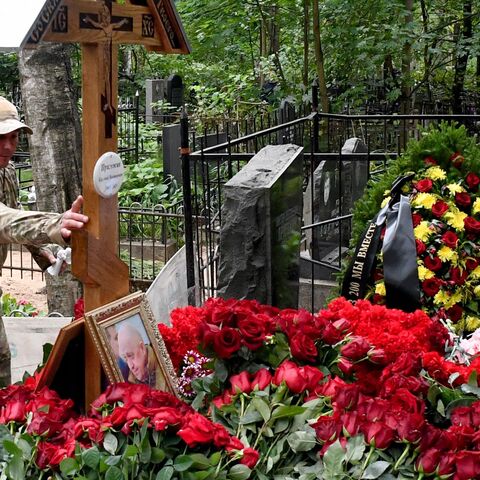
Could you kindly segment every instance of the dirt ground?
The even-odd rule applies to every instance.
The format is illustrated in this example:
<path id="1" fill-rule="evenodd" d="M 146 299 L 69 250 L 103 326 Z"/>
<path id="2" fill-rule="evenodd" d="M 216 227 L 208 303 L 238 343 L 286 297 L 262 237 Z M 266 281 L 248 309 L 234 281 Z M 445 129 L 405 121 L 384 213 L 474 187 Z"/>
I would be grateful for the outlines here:
<path id="1" fill-rule="evenodd" d="M 4 293 L 8 293 L 18 300 L 25 299 L 34 306 L 41 312 L 47 312 L 47 300 L 45 283 L 40 273 L 33 273 L 33 278 L 31 272 L 21 272 L 17 270 L 13 270 L 11 274 L 9 269 L 4 269 L 0 278 L 0 284 Z M 11 261 L 13 265 L 18 265 L 20 260 L 20 252 L 13 252 Z M 27 252 L 24 257 L 29 259 L 30 255 Z M 6 265 L 10 263 L 10 258 L 7 258 Z M 23 264 L 26 264 L 25 259 Z"/>

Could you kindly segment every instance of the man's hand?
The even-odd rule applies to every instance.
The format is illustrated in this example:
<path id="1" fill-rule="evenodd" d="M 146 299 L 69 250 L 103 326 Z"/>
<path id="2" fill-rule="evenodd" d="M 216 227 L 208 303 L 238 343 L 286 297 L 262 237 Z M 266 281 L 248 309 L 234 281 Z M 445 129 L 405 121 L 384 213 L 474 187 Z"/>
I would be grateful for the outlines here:
<path id="1" fill-rule="evenodd" d="M 78 196 L 76 200 L 72 204 L 71 209 L 67 211 L 63 214 L 61 225 L 61 234 L 64 239 L 67 240 L 70 238 L 72 230 L 79 230 L 83 228 L 88 221 L 88 217 L 80 213 L 81 209 L 83 205 L 83 196 Z"/>

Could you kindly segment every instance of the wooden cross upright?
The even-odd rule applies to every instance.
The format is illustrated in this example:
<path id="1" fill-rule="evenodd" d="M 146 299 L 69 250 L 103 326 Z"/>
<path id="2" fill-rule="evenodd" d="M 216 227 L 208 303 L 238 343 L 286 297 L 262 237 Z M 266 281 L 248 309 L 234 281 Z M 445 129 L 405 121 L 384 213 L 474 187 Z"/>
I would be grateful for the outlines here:
<path id="1" fill-rule="evenodd" d="M 118 44 L 143 44 L 150 50 L 166 53 L 190 53 L 190 47 L 172 0 L 47 0 L 37 18 L 22 43 L 21 48 L 33 48 L 42 42 L 67 43 L 80 43 L 82 52 L 82 88 L 83 154 L 82 161 L 83 179 L 84 212 L 90 218 L 86 231 L 75 233 L 72 238 L 72 271 L 84 284 L 85 311 L 89 311 L 125 296 L 129 291 L 129 269 L 118 257 L 118 209 L 117 196 L 103 198 L 94 190 L 93 173 L 96 161 L 105 152 L 117 150 L 117 108 Z M 93 343 L 87 339 L 85 358 L 86 362 L 86 402 L 90 401 L 100 393 L 100 364 Z"/>

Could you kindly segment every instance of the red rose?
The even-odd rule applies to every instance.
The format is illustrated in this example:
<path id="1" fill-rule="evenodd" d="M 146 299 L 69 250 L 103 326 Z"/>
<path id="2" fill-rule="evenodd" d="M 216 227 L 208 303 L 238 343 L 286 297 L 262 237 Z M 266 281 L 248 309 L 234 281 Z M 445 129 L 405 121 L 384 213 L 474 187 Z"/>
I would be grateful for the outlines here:
<path id="1" fill-rule="evenodd" d="M 446 310 L 446 312 L 451 321 L 455 323 L 459 321 L 463 313 L 463 308 L 458 304 L 457 304 Z"/>
<path id="2" fill-rule="evenodd" d="M 480 222 L 475 219 L 472 217 L 468 217 L 464 219 L 464 225 L 467 232 L 476 235 L 480 234 Z"/>
<path id="3" fill-rule="evenodd" d="M 418 226 L 421 223 L 422 219 L 421 215 L 417 213 L 412 213 L 412 219 L 413 227 L 414 227 Z"/>
<path id="4" fill-rule="evenodd" d="M 74 305 L 74 318 L 75 320 L 80 318 L 83 317 L 84 313 L 84 301 L 83 297 L 81 297 L 77 299 Z"/>
<path id="5" fill-rule="evenodd" d="M 444 452 L 439 462 L 437 469 L 438 476 L 442 478 L 448 478 L 454 473 L 455 469 L 455 454 L 452 452 Z"/>
<path id="6" fill-rule="evenodd" d="M 459 192 L 455 194 L 455 203 L 460 207 L 468 208 L 471 204 L 471 198 L 468 193 L 464 192 Z"/>
<path id="7" fill-rule="evenodd" d="M 426 296 L 432 297 L 436 295 L 439 291 L 441 286 L 441 280 L 435 277 L 429 279 L 427 279 L 422 282 L 422 288 Z"/>
<path id="8" fill-rule="evenodd" d="M 478 177 L 475 173 L 471 172 L 469 173 L 468 173 L 465 179 L 466 182 L 470 190 L 475 191 L 477 191 L 478 187 L 480 183 L 480 177 Z"/>
<path id="9" fill-rule="evenodd" d="M 439 218 L 450 209 L 447 203 L 441 200 L 438 200 L 432 207 L 432 213 L 435 217 Z"/>
<path id="10" fill-rule="evenodd" d="M 337 343 L 342 339 L 344 338 L 344 333 L 342 332 L 338 329 L 332 323 L 328 323 L 325 328 L 321 333 L 321 337 L 323 341 L 327 344 L 332 345 Z"/>
<path id="11" fill-rule="evenodd" d="M 389 447 L 393 441 L 395 436 L 394 431 L 383 422 L 373 422 L 371 423 L 365 424 L 362 428 L 367 443 L 379 449 L 385 449 Z"/>
<path id="12" fill-rule="evenodd" d="M 441 458 L 444 453 L 439 450 L 435 448 L 431 448 L 420 455 L 416 463 L 416 467 L 419 472 L 427 475 L 431 475 L 435 472 Z"/>
<path id="13" fill-rule="evenodd" d="M 464 159 L 463 154 L 462 156 L 460 152 L 456 152 L 451 155 L 449 160 L 451 161 L 454 166 L 455 167 L 459 169 L 463 163 L 464 161 Z"/>
<path id="14" fill-rule="evenodd" d="M 424 159 L 425 166 L 426 165 L 436 165 L 438 164 L 436 160 L 431 156 L 426 156 Z"/>
<path id="15" fill-rule="evenodd" d="M 456 285 L 463 285 L 467 277 L 468 273 L 465 269 L 463 272 L 459 267 L 452 267 L 450 270 L 450 280 Z"/>
<path id="16" fill-rule="evenodd" d="M 262 368 L 256 372 L 252 380 L 251 381 L 251 386 L 252 390 L 256 388 L 259 390 L 263 390 L 270 384 L 272 380 L 272 376 L 267 368 Z"/>
<path id="17" fill-rule="evenodd" d="M 423 179 L 415 183 L 415 187 L 417 191 L 427 193 L 425 192 L 429 192 L 432 190 L 433 184 L 432 180 L 427 178 L 428 179 Z"/>
<path id="18" fill-rule="evenodd" d="M 354 371 L 354 363 L 350 360 L 344 357 L 339 357 L 337 364 L 338 367 L 340 371 L 346 375 L 351 375 Z"/>
<path id="19" fill-rule="evenodd" d="M 479 264 L 479 259 L 475 258 L 468 258 L 466 261 L 466 269 L 469 271 L 473 271 Z"/>
<path id="20" fill-rule="evenodd" d="M 229 380 L 230 380 L 231 388 L 233 394 L 240 393 L 244 393 L 249 394 L 252 390 L 250 379 L 250 375 L 247 371 L 243 371 L 238 374 L 231 376 Z"/>
<path id="21" fill-rule="evenodd" d="M 415 238 L 417 255 L 421 255 L 426 252 L 426 247 L 425 243 L 418 239 L 416 239 Z"/>
<path id="22" fill-rule="evenodd" d="M 212 402 L 219 410 L 222 406 L 232 404 L 232 398 L 231 393 L 227 390 L 225 390 L 222 394 L 216 397 L 212 400 Z"/>
<path id="23" fill-rule="evenodd" d="M 461 480 L 470 480 L 476 478 L 480 475 L 480 451 L 470 451 L 464 450 L 456 453 L 455 457 L 456 469 L 456 479 Z"/>
<path id="24" fill-rule="evenodd" d="M 254 315 L 248 317 L 243 319 L 238 322 L 238 327 L 243 339 L 243 343 L 251 350 L 256 350 L 262 346 L 264 342 L 266 334 L 265 324 L 263 320 Z"/>
<path id="25" fill-rule="evenodd" d="M 216 354 L 221 358 L 226 359 L 230 358 L 233 354 L 239 350 L 241 346 L 241 338 L 240 334 L 237 330 L 230 327 L 224 327 L 214 336 L 213 343 Z"/>
<path id="26" fill-rule="evenodd" d="M 447 246 L 451 248 L 456 248 L 458 242 L 458 238 L 456 234 L 452 231 L 448 231 L 443 234 L 441 238 L 443 243 Z"/>
<path id="27" fill-rule="evenodd" d="M 296 359 L 304 362 L 311 363 L 316 362 L 318 353 L 315 343 L 312 339 L 303 333 L 298 331 L 290 340 L 290 348 L 292 356 Z"/>
<path id="28" fill-rule="evenodd" d="M 300 368 L 300 372 L 301 370 L 302 375 L 306 382 L 306 390 L 312 392 L 317 387 L 320 382 L 324 377 L 323 373 L 316 367 L 311 366 L 307 365 Z"/>
<path id="29" fill-rule="evenodd" d="M 451 413 L 451 421 L 452 425 L 463 426 L 468 426 L 473 427 L 472 416 L 472 411 L 471 407 L 461 406 L 454 409 Z"/>
<path id="30" fill-rule="evenodd" d="M 221 330 L 219 326 L 208 323 L 204 321 L 199 323 L 197 337 L 198 335 L 199 342 L 204 348 L 208 348 L 212 346 L 214 342 L 215 337 L 218 335 Z"/>
<path id="31" fill-rule="evenodd" d="M 338 411 L 353 409 L 357 406 L 360 394 L 360 388 L 358 384 L 354 383 L 355 384 L 347 384 L 343 389 L 339 389 L 336 393 L 333 399 L 333 403 Z"/>
<path id="32" fill-rule="evenodd" d="M 272 383 L 276 385 L 280 385 L 284 381 L 291 392 L 298 394 L 305 391 L 307 386 L 306 380 L 302 374 L 302 372 L 298 366 L 294 363 L 288 360 L 286 360 L 278 367 L 273 378 Z"/>
<path id="33" fill-rule="evenodd" d="M 400 440 L 405 441 L 409 443 L 415 443 L 419 441 L 421 437 L 423 432 L 423 428 L 425 424 L 425 419 L 423 414 L 417 413 L 412 413 L 404 412 L 398 416 L 396 424 L 396 429 L 398 436 Z"/>
<path id="34" fill-rule="evenodd" d="M 219 448 L 222 447 L 229 445 L 231 436 L 224 426 L 219 424 L 213 424 L 213 442 L 215 446 Z"/>
<path id="35" fill-rule="evenodd" d="M 182 428 L 177 433 L 185 442 L 188 446 L 193 447 L 201 443 L 211 443 L 213 440 L 214 430 L 212 422 L 198 413 L 193 413 L 186 417 Z"/>
<path id="36" fill-rule="evenodd" d="M 434 272 L 440 270 L 442 267 L 442 262 L 439 257 L 435 256 L 436 257 L 426 256 L 424 259 L 424 264 L 426 268 Z"/>
<path id="37" fill-rule="evenodd" d="M 155 430 L 160 431 L 166 429 L 170 425 L 176 425 L 181 423 L 182 417 L 181 413 L 177 409 L 173 407 L 160 407 L 153 416 L 151 420 Z"/>
<path id="38" fill-rule="evenodd" d="M 340 433 L 342 428 L 342 424 L 338 414 L 334 413 L 333 416 L 329 416 L 325 415 L 320 417 L 312 426 L 315 430 L 317 438 L 320 442 L 324 443 L 328 443 L 332 442 L 337 438 Z"/>
<path id="39" fill-rule="evenodd" d="M 380 348 L 376 348 L 368 352 L 368 359 L 373 363 L 379 365 L 385 365 L 387 362 L 387 358 L 386 354 L 384 350 Z"/>
<path id="40" fill-rule="evenodd" d="M 363 337 L 358 336 L 356 337 L 351 337 L 351 341 L 345 345 L 341 347 L 340 352 L 341 355 L 351 360 L 356 361 L 360 360 L 366 356 L 371 347 L 370 343 Z"/>
<path id="41" fill-rule="evenodd" d="M 17 422 L 22 422 L 25 420 L 26 410 L 26 402 L 17 400 L 15 401 L 9 401 L 6 405 L 3 412 L 1 422 L 2 423 L 6 424 L 12 421 Z"/>
<path id="42" fill-rule="evenodd" d="M 362 420 L 357 410 L 352 411 L 348 411 L 341 416 L 343 427 L 343 433 L 347 436 L 352 437 L 358 434 L 360 427 L 362 423 Z"/>
<path id="43" fill-rule="evenodd" d="M 259 452 L 249 447 L 243 450 L 243 455 L 241 460 L 240 463 L 246 465 L 248 468 L 253 469 L 257 463 L 259 458 Z"/>

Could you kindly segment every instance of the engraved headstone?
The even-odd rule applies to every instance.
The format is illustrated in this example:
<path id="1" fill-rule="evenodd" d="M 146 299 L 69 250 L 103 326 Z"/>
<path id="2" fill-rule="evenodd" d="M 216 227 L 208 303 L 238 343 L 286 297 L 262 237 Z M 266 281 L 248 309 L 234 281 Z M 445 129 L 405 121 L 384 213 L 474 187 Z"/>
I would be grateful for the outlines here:
<path id="1" fill-rule="evenodd" d="M 342 148 L 341 167 L 337 158 L 323 159 L 313 173 L 313 182 L 310 178 L 304 197 L 304 225 L 330 220 L 338 216 L 351 214 L 355 201 L 362 197 L 368 178 L 368 160 L 367 149 L 363 141 L 357 138 L 352 138 L 347 140 Z M 351 223 L 346 220 L 340 223 L 336 222 L 328 223 L 314 227 L 306 231 L 306 242 L 311 258 L 333 267 L 339 267 L 342 259 L 348 249 L 351 233 Z M 324 280 L 334 280 L 334 270 L 326 266 L 315 266 L 315 277 Z"/>
<path id="2" fill-rule="evenodd" d="M 170 75 L 167 80 L 166 84 L 167 88 L 166 100 L 170 103 L 172 107 L 179 107 L 183 106 L 183 96 L 184 88 L 182 78 L 178 75 Z"/>
<path id="3" fill-rule="evenodd" d="M 222 212 L 223 224 L 221 228 L 219 250 L 219 295 L 225 298 L 254 299 L 283 308 L 298 308 L 299 268 L 299 256 L 301 233 L 303 148 L 291 144 L 286 145 L 268 146 L 259 151 L 242 170 L 225 184 L 225 201 Z"/>

